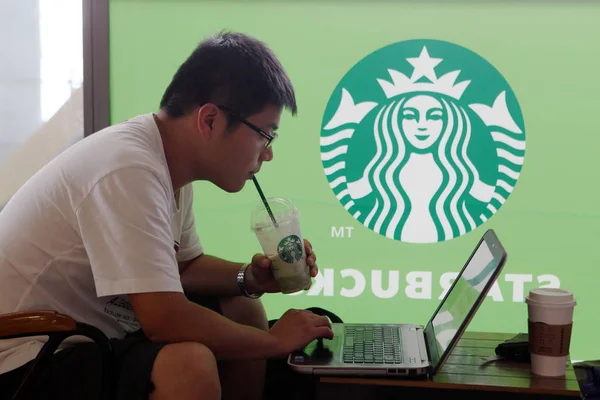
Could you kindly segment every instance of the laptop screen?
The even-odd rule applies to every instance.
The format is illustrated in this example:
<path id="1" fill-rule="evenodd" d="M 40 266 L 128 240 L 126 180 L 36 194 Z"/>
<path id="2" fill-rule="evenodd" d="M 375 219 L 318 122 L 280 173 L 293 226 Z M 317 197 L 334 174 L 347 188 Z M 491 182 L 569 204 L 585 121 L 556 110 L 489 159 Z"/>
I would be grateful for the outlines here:
<path id="1" fill-rule="evenodd" d="M 434 372 L 438 369 L 438 365 L 445 357 L 451 346 L 453 347 L 459 335 L 463 331 L 476 309 L 476 305 L 482 301 L 488 290 L 494 282 L 505 259 L 504 251 L 492 232 L 487 232 L 484 236 L 468 261 L 445 294 L 444 298 L 426 327 L 425 333 Z"/>

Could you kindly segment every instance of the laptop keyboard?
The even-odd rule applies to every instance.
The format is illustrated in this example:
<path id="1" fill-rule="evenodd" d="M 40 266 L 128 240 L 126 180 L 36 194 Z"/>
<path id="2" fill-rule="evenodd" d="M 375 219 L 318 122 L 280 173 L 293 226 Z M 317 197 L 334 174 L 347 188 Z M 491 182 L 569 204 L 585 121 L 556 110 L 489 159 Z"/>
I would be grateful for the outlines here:
<path id="1" fill-rule="evenodd" d="M 344 363 L 368 363 L 385 364 L 402 363 L 402 349 L 401 340 L 398 327 L 376 326 L 344 326 L 344 346 L 342 354 Z"/>

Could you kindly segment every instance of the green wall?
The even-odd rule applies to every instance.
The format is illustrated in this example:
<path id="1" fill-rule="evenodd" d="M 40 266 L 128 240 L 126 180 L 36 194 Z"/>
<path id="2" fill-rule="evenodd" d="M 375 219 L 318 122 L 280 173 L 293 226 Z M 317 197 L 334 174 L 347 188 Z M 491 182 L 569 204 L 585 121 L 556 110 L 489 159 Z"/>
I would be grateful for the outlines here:
<path id="1" fill-rule="evenodd" d="M 289 197 L 302 212 L 303 235 L 313 242 L 322 276 L 308 293 L 296 295 L 267 295 L 263 297 L 270 319 L 278 316 L 289 307 L 321 306 L 330 309 L 347 321 L 426 323 L 442 292 L 440 279 L 444 273 L 458 271 L 486 228 L 494 228 L 510 255 L 497 284 L 468 329 L 507 332 L 527 332 L 525 297 L 528 289 L 550 282 L 573 291 L 577 299 L 571 354 L 572 359 L 600 358 L 595 339 L 598 297 L 600 218 L 596 153 L 600 143 L 596 121 L 600 103 L 599 6 L 583 3 L 475 2 L 388 2 L 296 1 L 235 2 L 111 0 L 110 5 L 110 69 L 111 123 L 116 123 L 137 114 L 156 111 L 161 96 L 176 69 L 204 36 L 223 29 L 241 31 L 265 40 L 278 55 L 295 85 L 299 106 L 298 117 L 283 115 L 273 163 L 264 166 L 259 177 L 266 195 Z M 364 227 L 337 202 L 323 171 L 319 140 L 327 102 L 346 72 L 365 56 L 389 44 L 410 39 L 435 39 L 451 42 L 471 50 L 491 63 L 505 78 L 517 98 L 525 126 L 527 142 L 525 161 L 519 181 L 509 199 L 489 221 L 463 236 L 435 244 L 411 244 L 385 238 Z M 261 248 L 249 228 L 250 209 L 260 200 L 251 183 L 239 194 L 229 195 L 206 183 L 195 183 L 197 228 L 208 253 L 245 262 Z M 371 288 L 380 273 L 386 289 L 390 276 L 398 285 L 398 292 L 387 299 Z M 357 282 L 351 276 L 364 277 L 365 289 L 352 291 Z M 345 237 L 336 237 L 342 227 Z"/>

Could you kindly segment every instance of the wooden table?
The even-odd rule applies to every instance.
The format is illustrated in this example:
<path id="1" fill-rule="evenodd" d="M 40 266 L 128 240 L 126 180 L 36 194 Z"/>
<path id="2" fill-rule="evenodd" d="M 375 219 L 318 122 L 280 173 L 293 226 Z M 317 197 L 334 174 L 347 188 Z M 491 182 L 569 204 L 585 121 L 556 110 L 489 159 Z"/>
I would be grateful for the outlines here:
<path id="1" fill-rule="evenodd" d="M 365 399 L 394 399 L 414 395 L 427 395 L 427 398 L 438 398 L 455 394 L 459 395 L 461 400 L 475 398 L 488 400 L 495 399 L 507 399 L 514 400 L 526 398 L 561 399 L 581 398 L 579 385 L 573 367 L 569 361 L 565 377 L 551 378 L 538 377 L 530 373 L 529 364 L 518 363 L 502 360 L 488 361 L 486 357 L 495 356 L 494 348 L 501 342 L 515 336 L 515 334 L 472 332 L 466 332 L 438 374 L 431 379 L 414 380 L 402 378 L 385 379 L 375 378 L 321 377 L 317 385 L 317 400 L 342 399 L 346 400 Z"/>

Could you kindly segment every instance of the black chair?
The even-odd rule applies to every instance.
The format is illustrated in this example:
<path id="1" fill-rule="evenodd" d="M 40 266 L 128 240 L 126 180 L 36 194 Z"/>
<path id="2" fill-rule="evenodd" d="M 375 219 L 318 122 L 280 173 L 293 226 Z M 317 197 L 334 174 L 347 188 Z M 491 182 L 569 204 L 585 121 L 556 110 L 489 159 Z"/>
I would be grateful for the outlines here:
<path id="1" fill-rule="evenodd" d="M 36 380 L 42 372 L 59 345 L 68 337 L 78 335 L 90 338 L 98 345 L 101 351 L 102 363 L 102 389 L 101 398 L 105 400 L 114 399 L 115 395 L 113 357 L 111 344 L 107 336 L 99 329 L 91 325 L 76 321 L 69 316 L 50 310 L 19 312 L 0 315 L 0 339 L 6 339 L 33 336 L 48 336 L 48 340 L 33 361 L 21 381 L 11 400 L 22 400 L 29 399 L 32 391 L 36 386 Z"/>

